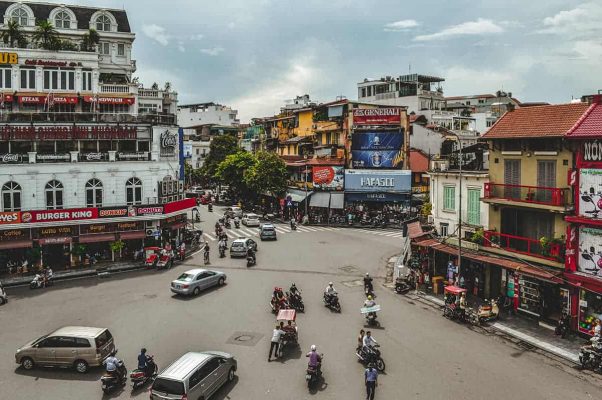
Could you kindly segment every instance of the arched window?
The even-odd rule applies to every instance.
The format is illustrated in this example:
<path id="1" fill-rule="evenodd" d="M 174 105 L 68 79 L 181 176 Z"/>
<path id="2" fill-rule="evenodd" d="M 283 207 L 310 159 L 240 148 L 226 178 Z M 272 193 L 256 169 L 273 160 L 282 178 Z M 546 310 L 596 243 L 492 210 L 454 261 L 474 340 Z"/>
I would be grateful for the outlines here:
<path id="1" fill-rule="evenodd" d="M 99 31 L 111 31 L 111 19 L 106 15 L 100 15 L 96 20 L 96 30 Z"/>
<path id="2" fill-rule="evenodd" d="M 129 179 L 126 183 L 126 197 L 127 205 L 135 205 L 142 204 L 142 183 L 140 179 L 134 177 Z"/>
<path id="3" fill-rule="evenodd" d="M 68 13 L 64 11 L 61 11 L 56 14 L 54 22 L 55 22 L 55 27 L 61 29 L 70 29 L 71 27 L 71 17 Z"/>
<path id="4" fill-rule="evenodd" d="M 45 188 L 46 204 L 46 209 L 63 209 L 63 192 L 64 188 L 62 183 L 57 180 L 52 180 L 46 184 Z"/>
<path id="5" fill-rule="evenodd" d="M 23 26 L 27 26 L 28 24 L 29 15 L 27 11 L 23 8 L 21 7 L 12 11 L 11 16 L 11 20 L 16 22 L 20 25 Z"/>
<path id="6" fill-rule="evenodd" d="M 3 211 L 21 211 L 21 192 L 22 188 L 19 184 L 13 181 L 5 183 L 2 187 Z"/>
<path id="7" fill-rule="evenodd" d="M 86 203 L 87 207 L 102 207 L 103 193 L 103 186 L 101 181 L 97 179 L 90 179 L 86 184 Z"/>

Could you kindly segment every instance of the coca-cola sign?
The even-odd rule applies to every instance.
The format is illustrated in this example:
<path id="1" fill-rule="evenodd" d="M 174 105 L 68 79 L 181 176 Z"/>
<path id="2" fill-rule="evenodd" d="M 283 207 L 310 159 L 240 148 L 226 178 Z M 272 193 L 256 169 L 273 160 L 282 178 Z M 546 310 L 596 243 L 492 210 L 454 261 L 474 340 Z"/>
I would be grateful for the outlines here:
<path id="1" fill-rule="evenodd" d="M 0 155 L 0 162 L 3 163 L 18 163 L 22 161 L 22 155 L 16 154 L 6 153 L 8 154 L 4 154 Z"/>
<path id="2" fill-rule="evenodd" d="M 86 161 L 101 161 L 103 158 L 103 154 L 101 153 L 87 153 L 83 155 Z"/>
<path id="3" fill-rule="evenodd" d="M 161 147 L 164 148 L 175 148 L 177 145 L 177 134 L 173 133 L 168 130 L 166 130 L 161 134 L 160 139 Z"/>

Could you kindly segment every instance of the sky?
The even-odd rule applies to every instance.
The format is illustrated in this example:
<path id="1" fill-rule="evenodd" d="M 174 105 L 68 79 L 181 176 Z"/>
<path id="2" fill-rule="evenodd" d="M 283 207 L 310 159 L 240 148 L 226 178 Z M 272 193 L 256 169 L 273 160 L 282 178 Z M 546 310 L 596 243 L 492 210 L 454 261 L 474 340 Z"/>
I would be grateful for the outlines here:
<path id="1" fill-rule="evenodd" d="M 573 98 L 602 90 L 602 1 L 546 0 L 423 0 L 417 1 L 393 0 L 125 0 L 51 0 L 51 2 L 126 9 L 135 37 L 134 54 L 138 67 L 136 74 L 145 85 L 169 81 L 178 93 L 180 104 L 214 101 L 238 109 L 241 122 L 247 122 L 250 118 L 274 115 L 287 100 L 306 93 L 316 102 L 333 101 L 338 95 L 357 100 L 356 84 L 366 78 L 403 75 L 409 72 L 444 77 L 443 92 L 448 96 L 493 93 L 499 89 L 510 92 L 521 101 L 569 102 Z"/>

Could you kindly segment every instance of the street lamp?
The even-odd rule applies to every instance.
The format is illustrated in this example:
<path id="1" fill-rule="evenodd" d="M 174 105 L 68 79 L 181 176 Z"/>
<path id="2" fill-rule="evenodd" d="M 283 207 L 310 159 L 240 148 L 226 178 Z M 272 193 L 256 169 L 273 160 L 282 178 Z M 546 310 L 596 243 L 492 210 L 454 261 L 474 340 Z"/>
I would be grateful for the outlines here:
<path id="1" fill-rule="evenodd" d="M 308 194 L 307 181 L 307 154 L 304 154 L 305 163 L 304 168 L 304 177 L 305 197 L 305 213 L 304 215 L 308 218 L 308 209 L 307 198 Z"/>

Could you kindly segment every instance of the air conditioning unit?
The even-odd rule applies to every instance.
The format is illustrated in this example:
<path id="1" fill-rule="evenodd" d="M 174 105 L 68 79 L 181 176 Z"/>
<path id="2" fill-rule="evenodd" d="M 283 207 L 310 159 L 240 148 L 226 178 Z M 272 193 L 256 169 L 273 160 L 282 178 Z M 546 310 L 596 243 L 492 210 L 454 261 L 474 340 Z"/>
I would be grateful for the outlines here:
<path id="1" fill-rule="evenodd" d="M 447 171 L 448 167 L 447 163 L 443 162 L 445 163 L 440 163 L 439 166 L 440 171 Z"/>
<path id="2" fill-rule="evenodd" d="M 428 215 L 427 218 L 428 225 L 429 224 L 433 224 L 434 222 L 434 217 L 432 215 Z"/>
<path id="3" fill-rule="evenodd" d="M 145 230 L 146 236 L 154 236 L 154 234 L 155 230 L 153 229 L 148 228 Z"/>

